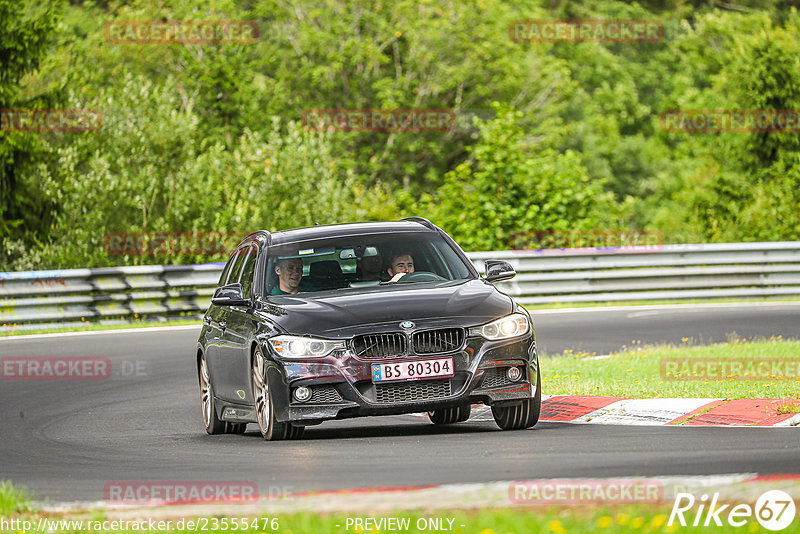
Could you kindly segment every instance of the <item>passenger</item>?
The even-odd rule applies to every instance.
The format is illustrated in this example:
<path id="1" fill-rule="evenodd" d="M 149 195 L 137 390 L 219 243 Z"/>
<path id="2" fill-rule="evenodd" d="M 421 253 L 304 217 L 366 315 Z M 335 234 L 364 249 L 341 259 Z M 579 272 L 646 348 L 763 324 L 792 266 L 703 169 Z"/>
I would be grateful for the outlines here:
<path id="1" fill-rule="evenodd" d="M 413 258 L 410 254 L 403 252 L 393 254 L 390 258 L 389 266 L 387 271 L 392 281 L 399 280 L 402 275 L 414 272 L 414 262 Z"/>
<path id="2" fill-rule="evenodd" d="M 303 264 L 301 258 L 284 258 L 278 260 L 275 266 L 275 272 L 278 276 L 279 284 L 273 288 L 271 295 L 293 295 L 298 293 L 303 274 Z"/>

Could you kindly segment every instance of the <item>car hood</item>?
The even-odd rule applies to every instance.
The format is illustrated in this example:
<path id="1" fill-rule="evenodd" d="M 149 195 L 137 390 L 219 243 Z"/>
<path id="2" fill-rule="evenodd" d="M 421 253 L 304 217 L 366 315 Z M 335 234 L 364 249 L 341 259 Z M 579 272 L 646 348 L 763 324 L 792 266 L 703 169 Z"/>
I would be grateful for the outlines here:
<path id="1" fill-rule="evenodd" d="M 272 296 L 260 312 L 262 316 L 291 334 L 309 334 L 333 337 L 346 337 L 372 331 L 376 329 L 399 330 L 399 323 L 403 321 L 413 321 L 417 329 L 422 328 L 457 325 L 466 327 L 478 325 L 513 312 L 513 303 L 511 298 L 501 293 L 491 284 L 478 280 L 421 283 L 331 291 L 310 294 L 311 296 Z"/>

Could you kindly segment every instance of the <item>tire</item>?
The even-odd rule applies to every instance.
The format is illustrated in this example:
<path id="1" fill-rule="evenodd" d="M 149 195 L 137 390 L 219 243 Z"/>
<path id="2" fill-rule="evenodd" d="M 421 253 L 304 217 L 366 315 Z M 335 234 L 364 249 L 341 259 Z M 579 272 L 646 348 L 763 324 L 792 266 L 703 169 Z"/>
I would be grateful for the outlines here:
<path id="1" fill-rule="evenodd" d="M 470 417 L 471 405 L 467 404 L 452 408 L 440 409 L 428 412 L 431 422 L 436 425 L 447 425 L 466 421 Z"/>
<path id="2" fill-rule="evenodd" d="M 534 397 L 509 405 L 491 407 L 493 417 L 497 425 L 503 430 L 517 430 L 529 428 L 535 426 L 539 420 L 541 409 L 541 387 L 540 374 L 537 367 L 537 390 Z"/>
<path id="3" fill-rule="evenodd" d="M 203 413 L 203 419 L 206 432 L 210 435 L 244 433 L 247 425 L 246 423 L 236 423 L 220 420 L 217 416 L 216 406 L 205 354 L 202 353 L 199 366 L 199 380 L 201 392 L 201 405 Z"/>
<path id="4" fill-rule="evenodd" d="M 268 441 L 273 441 L 289 439 L 300 439 L 304 431 L 304 426 L 294 426 L 288 422 L 278 422 L 275 418 L 274 407 L 266 374 L 266 365 L 261 351 L 258 347 L 254 352 L 252 368 L 252 385 L 256 417 L 263 438 Z"/>

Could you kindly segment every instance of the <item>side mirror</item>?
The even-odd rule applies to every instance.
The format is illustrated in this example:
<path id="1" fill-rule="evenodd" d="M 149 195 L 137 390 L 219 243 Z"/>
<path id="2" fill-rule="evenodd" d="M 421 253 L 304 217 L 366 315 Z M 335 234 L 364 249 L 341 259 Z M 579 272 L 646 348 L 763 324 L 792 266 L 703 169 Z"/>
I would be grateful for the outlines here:
<path id="1" fill-rule="evenodd" d="M 245 306 L 250 304 L 249 300 L 244 298 L 241 284 L 236 283 L 218 287 L 215 291 L 211 300 L 212 304 L 224 306 Z"/>
<path id="2" fill-rule="evenodd" d="M 485 270 L 486 274 L 485 279 L 490 282 L 494 282 L 508 280 L 516 276 L 516 272 L 509 262 L 501 260 L 485 260 Z"/>

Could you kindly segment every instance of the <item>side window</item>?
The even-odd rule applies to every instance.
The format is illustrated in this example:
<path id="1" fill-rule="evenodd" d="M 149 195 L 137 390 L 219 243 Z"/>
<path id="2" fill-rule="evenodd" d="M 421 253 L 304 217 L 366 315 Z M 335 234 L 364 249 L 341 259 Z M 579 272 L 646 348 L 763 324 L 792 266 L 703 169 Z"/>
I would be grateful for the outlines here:
<path id="1" fill-rule="evenodd" d="M 223 270 L 221 276 L 219 280 L 218 285 L 219 286 L 225 285 L 229 277 L 232 268 L 237 258 L 238 254 L 238 249 L 231 256 Z"/>
<path id="2" fill-rule="evenodd" d="M 247 249 L 239 249 L 237 252 L 237 256 L 235 261 L 229 274 L 226 284 L 232 284 L 238 282 L 240 275 L 243 263 L 246 257 Z"/>
<path id="3" fill-rule="evenodd" d="M 443 241 L 437 243 L 433 248 L 434 253 L 441 264 L 447 270 L 447 277 L 451 279 L 467 279 L 471 277 L 470 272 L 467 267 L 456 252 L 452 249 L 450 245 Z"/>
<path id="4" fill-rule="evenodd" d="M 240 282 L 242 286 L 244 299 L 249 299 L 251 295 L 254 276 L 255 266 L 257 255 L 257 249 L 256 245 L 252 245 L 245 254 L 245 257 L 240 278 Z"/>
<path id="5" fill-rule="evenodd" d="M 268 256 L 266 264 L 266 271 L 264 275 L 264 286 L 263 291 L 264 295 L 270 295 L 273 289 L 278 282 L 277 276 L 274 271 L 275 259 Z"/>

